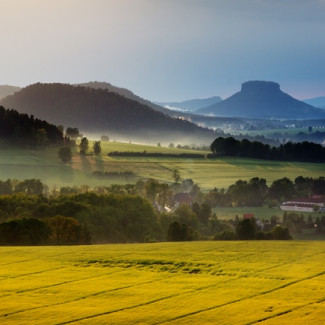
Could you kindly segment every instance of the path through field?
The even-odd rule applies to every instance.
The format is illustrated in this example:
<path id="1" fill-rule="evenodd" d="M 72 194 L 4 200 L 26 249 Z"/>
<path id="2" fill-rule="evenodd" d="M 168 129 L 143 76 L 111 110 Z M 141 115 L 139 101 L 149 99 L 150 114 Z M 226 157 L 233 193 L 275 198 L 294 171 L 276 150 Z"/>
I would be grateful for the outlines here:
<path id="1" fill-rule="evenodd" d="M 1 247 L 0 276 L 0 324 L 217 324 L 325 324 L 325 242 L 247 242 L 237 241 L 235 242 L 207 242 L 169 243 L 55 247 Z"/>

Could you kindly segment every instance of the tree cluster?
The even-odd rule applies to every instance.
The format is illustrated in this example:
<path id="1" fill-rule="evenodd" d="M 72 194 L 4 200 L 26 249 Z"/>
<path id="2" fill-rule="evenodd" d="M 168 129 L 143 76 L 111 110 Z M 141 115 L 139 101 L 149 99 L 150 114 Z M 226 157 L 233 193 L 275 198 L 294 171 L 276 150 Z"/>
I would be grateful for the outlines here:
<path id="1" fill-rule="evenodd" d="M 227 189 L 216 189 L 212 190 L 205 196 L 205 200 L 210 206 L 214 207 L 218 206 L 222 207 L 233 206 L 254 206 L 256 207 L 265 205 L 267 203 L 272 207 L 277 206 L 284 201 L 293 199 L 295 197 L 308 197 L 312 194 L 321 195 L 325 195 L 325 177 L 314 178 L 299 176 L 293 181 L 286 177 L 274 180 L 270 186 L 267 186 L 265 179 L 256 177 L 249 180 L 238 180 Z"/>
<path id="2" fill-rule="evenodd" d="M 269 231 L 263 231 L 259 229 L 254 218 L 241 219 L 243 220 L 238 221 L 236 226 L 235 231 L 231 231 L 227 230 L 219 233 L 213 238 L 216 240 L 287 240 L 292 239 L 288 228 L 282 226 L 276 225 Z"/>
<path id="3" fill-rule="evenodd" d="M 40 222 L 44 222 L 52 229 L 50 233 L 49 242 L 57 244 L 68 243 L 80 243 L 77 230 L 71 230 L 68 235 L 56 235 L 57 228 L 68 229 L 76 229 L 80 226 L 80 232 L 83 233 L 82 229 L 87 229 L 94 243 L 115 242 L 143 242 L 150 238 L 157 240 L 162 240 L 164 236 L 159 225 L 157 213 L 153 207 L 147 200 L 136 195 L 120 194 L 98 194 L 92 193 L 60 195 L 56 197 L 46 197 L 42 195 L 30 195 L 19 193 L 21 194 L 5 195 L 0 196 L 0 219 L 4 222 L 3 229 L 6 229 L 2 234 L 7 231 L 12 234 L 17 230 L 17 235 L 20 239 L 20 233 L 26 233 L 31 218 L 38 219 L 37 225 L 39 226 Z M 29 239 L 23 238 L 19 242 L 32 242 Z M 9 227 L 12 231 L 8 231 Z"/>
<path id="4" fill-rule="evenodd" d="M 134 172 L 130 171 L 96 171 L 92 172 L 93 175 L 102 178 L 133 178 L 137 175 Z"/>
<path id="5" fill-rule="evenodd" d="M 187 153 L 172 153 L 152 152 L 147 152 L 145 151 L 141 152 L 123 151 L 125 152 L 113 151 L 108 153 L 108 156 L 112 156 L 131 157 L 156 157 L 163 158 L 161 157 L 174 158 L 192 158 L 190 159 L 197 158 L 205 158 L 205 154 Z"/>
<path id="6" fill-rule="evenodd" d="M 63 143 L 64 139 L 62 131 L 57 127 L 44 121 L 35 118 L 26 114 L 21 114 L 14 110 L 8 110 L 1 106 L 0 107 L 0 137 L 10 144 L 27 147 L 38 147 L 42 148 L 51 145 L 59 145 Z"/>
<path id="7" fill-rule="evenodd" d="M 86 226 L 81 226 L 77 220 L 73 218 L 58 215 L 53 217 L 40 219 L 31 217 L 30 218 L 14 219 L 6 222 L 0 223 L 0 245 L 61 245 L 84 244 L 91 244 L 91 236 Z"/>
<path id="8" fill-rule="evenodd" d="M 325 162 L 325 149 L 322 145 L 307 141 L 296 143 L 288 142 L 277 147 L 271 147 L 270 145 L 255 141 L 250 141 L 246 139 L 241 140 L 237 140 L 232 137 L 219 137 L 213 141 L 210 148 L 213 153 L 207 157 L 212 158 L 218 156 L 231 156 L 252 158 L 282 161 L 289 161 L 310 162 L 321 163 Z"/>

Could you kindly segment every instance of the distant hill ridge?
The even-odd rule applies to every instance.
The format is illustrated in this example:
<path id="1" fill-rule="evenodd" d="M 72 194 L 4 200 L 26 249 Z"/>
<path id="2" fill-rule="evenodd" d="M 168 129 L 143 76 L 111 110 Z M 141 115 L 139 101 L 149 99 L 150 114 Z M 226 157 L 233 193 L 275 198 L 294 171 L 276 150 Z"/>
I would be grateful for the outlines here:
<path id="1" fill-rule="evenodd" d="M 176 141 L 175 139 L 183 138 L 194 139 L 203 138 L 205 143 L 209 143 L 215 136 L 213 131 L 199 127 L 189 122 L 178 119 L 174 119 L 143 104 L 106 89 L 98 89 L 81 86 L 76 86 L 58 83 L 46 84 L 37 83 L 26 87 L 12 95 L 5 98 L 0 101 L 5 107 L 17 109 L 20 112 L 30 114 L 58 125 L 77 127 L 83 132 L 102 134 L 106 133 L 110 136 L 117 136 L 130 138 L 136 140 L 145 140 L 150 142 L 163 141 Z"/>
<path id="2" fill-rule="evenodd" d="M 155 103 L 159 105 L 169 109 L 175 109 L 187 111 L 194 111 L 199 109 L 202 108 L 208 107 L 212 105 L 221 101 L 221 97 L 217 96 L 207 98 L 203 99 L 192 99 L 179 102 L 157 102 Z"/>
<path id="3" fill-rule="evenodd" d="M 325 118 L 325 112 L 320 109 L 300 101 L 281 91 L 280 86 L 278 83 L 267 81 L 249 81 L 242 84 L 241 91 L 236 93 L 230 97 L 220 102 L 205 108 L 197 110 L 196 113 L 201 114 L 212 114 L 218 116 L 254 118 L 268 118 L 291 119 L 310 119 Z"/>
<path id="4" fill-rule="evenodd" d="M 322 97 L 318 97 L 307 99 L 302 100 L 306 103 L 311 105 L 317 107 L 324 109 L 325 109 L 325 96 L 320 96 Z"/>
<path id="5" fill-rule="evenodd" d="M 1 99 L 16 92 L 17 90 L 18 92 L 21 88 L 19 87 L 7 85 L 0 85 L 0 99 Z"/>

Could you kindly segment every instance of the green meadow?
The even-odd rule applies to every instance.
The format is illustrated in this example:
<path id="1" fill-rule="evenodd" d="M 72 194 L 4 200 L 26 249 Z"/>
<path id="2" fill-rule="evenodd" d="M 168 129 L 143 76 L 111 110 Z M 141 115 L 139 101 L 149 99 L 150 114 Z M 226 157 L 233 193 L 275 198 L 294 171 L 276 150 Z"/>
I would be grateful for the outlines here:
<path id="1" fill-rule="evenodd" d="M 0 324 L 24 324 L 202 324 L 302 324 L 325 324 L 325 242 L 317 241 L 309 242 L 299 241 L 250 241 L 216 242 L 197 242 L 77 246 L 41 247 L 0 247 Z"/>
<path id="2" fill-rule="evenodd" d="M 226 188 L 240 179 L 246 180 L 256 176 L 266 178 L 269 184 L 275 179 L 286 177 L 293 179 L 300 175 L 311 177 L 317 177 L 325 175 L 325 169 L 323 164 L 281 162 L 252 159 L 233 158 L 205 159 L 133 157 L 108 157 L 107 153 L 111 151 L 138 151 L 175 153 L 199 153 L 207 154 L 208 152 L 153 146 L 149 146 L 126 143 L 108 142 L 102 142 L 102 154 L 98 156 L 82 156 L 75 150 L 72 161 L 66 164 L 60 161 L 57 154 L 57 149 L 34 150 L 0 149 L 0 179 L 4 180 L 9 178 L 22 179 L 36 178 L 40 179 L 50 187 L 58 187 L 70 185 L 88 185 L 92 187 L 116 184 L 134 183 L 139 179 L 154 178 L 162 182 L 172 182 L 172 172 L 175 168 L 179 170 L 182 179 L 191 178 L 204 190 L 215 188 Z M 123 178 L 118 179 L 114 178 L 99 178 L 92 175 L 93 171 L 133 171 L 136 177 L 127 179 Z"/>
<path id="3" fill-rule="evenodd" d="M 255 217 L 261 220 L 265 219 L 266 220 L 270 220 L 273 216 L 277 217 L 279 222 L 282 222 L 284 212 L 278 208 L 258 207 L 218 207 L 213 209 L 213 212 L 217 215 L 219 219 L 228 220 L 228 219 L 233 219 L 237 214 L 239 218 L 243 217 L 243 214 L 254 214 Z M 314 220 L 322 214 L 315 212 L 298 212 L 299 215 L 303 215 L 307 221 L 307 218 L 310 214 Z"/>

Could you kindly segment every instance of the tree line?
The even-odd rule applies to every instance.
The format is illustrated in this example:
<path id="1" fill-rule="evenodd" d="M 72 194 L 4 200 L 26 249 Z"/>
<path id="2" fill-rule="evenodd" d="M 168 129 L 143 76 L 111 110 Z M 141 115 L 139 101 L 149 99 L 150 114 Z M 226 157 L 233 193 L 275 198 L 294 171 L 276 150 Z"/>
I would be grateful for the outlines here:
<path id="1" fill-rule="evenodd" d="M 210 148 L 213 153 L 207 156 L 210 158 L 221 156 L 231 156 L 252 158 L 272 160 L 283 161 L 313 162 L 317 163 L 321 163 L 325 162 L 325 149 L 322 145 L 307 141 L 295 143 L 292 142 L 288 142 L 277 147 L 271 147 L 270 145 L 255 141 L 250 141 L 246 139 L 241 140 L 237 140 L 232 137 L 218 137 L 211 144 Z"/>
<path id="2" fill-rule="evenodd" d="M 172 175 L 175 182 L 171 184 L 161 183 L 153 179 L 143 180 L 139 180 L 134 184 L 104 186 L 96 187 L 92 189 L 88 186 L 84 185 L 79 187 L 75 186 L 64 186 L 59 189 L 50 189 L 38 179 L 28 179 L 20 181 L 14 179 L 0 180 L 0 195 L 9 195 L 17 193 L 21 193 L 29 195 L 36 195 L 55 196 L 69 194 L 82 194 L 90 191 L 99 194 L 124 194 L 139 195 L 147 199 L 153 203 L 155 202 L 163 206 L 167 205 L 174 206 L 174 198 L 176 193 L 189 193 L 195 199 L 208 204 L 212 207 L 248 206 L 257 207 L 267 204 L 271 207 L 276 206 L 284 201 L 292 199 L 296 197 L 308 197 L 311 195 L 325 195 L 325 177 L 321 176 L 317 178 L 298 176 L 293 181 L 286 177 L 275 180 L 268 186 L 265 178 L 254 177 L 248 180 L 238 180 L 227 189 L 221 189 L 215 188 L 206 193 L 202 193 L 199 186 L 191 179 L 186 179 L 180 180 L 180 176 L 178 170 L 173 170 Z M 105 177 L 114 177 L 118 176 L 129 177 L 135 176 L 129 171 L 123 172 L 98 172 L 98 176 Z"/>
<path id="3" fill-rule="evenodd" d="M 122 152 L 118 151 L 113 151 L 108 153 L 108 156 L 115 156 L 136 157 L 157 157 L 178 158 L 205 158 L 205 154 L 189 153 L 171 153 L 153 152 L 149 152 L 145 151 L 141 152 L 126 151 Z"/>

